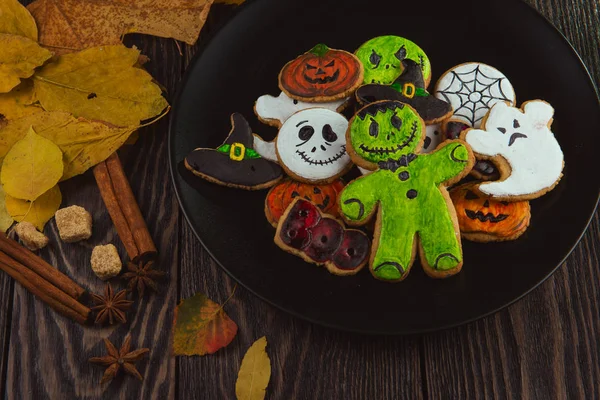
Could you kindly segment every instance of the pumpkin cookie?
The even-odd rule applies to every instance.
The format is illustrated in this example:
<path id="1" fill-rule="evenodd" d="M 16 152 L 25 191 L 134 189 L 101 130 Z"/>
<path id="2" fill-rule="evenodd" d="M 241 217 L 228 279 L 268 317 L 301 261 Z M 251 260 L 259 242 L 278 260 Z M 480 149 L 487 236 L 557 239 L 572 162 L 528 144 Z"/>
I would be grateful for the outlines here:
<path id="1" fill-rule="evenodd" d="M 277 245 L 284 250 L 301 257 L 307 262 L 325 266 L 330 273 L 337 275 L 353 275 L 357 273 L 367 264 L 370 251 L 370 242 L 366 234 L 358 230 L 346 229 L 343 224 L 330 216 L 322 213 L 314 204 L 298 197 L 291 204 L 281 218 L 278 225 L 274 240 Z"/>
<path id="2" fill-rule="evenodd" d="M 357 57 L 347 51 L 330 49 L 325 44 L 319 44 L 309 51 L 284 66 L 279 75 L 279 87 L 290 98 L 306 102 L 330 102 L 349 97 L 363 82 L 363 70 L 362 65 Z"/>
<path id="3" fill-rule="evenodd" d="M 481 196 L 476 189 L 477 183 L 470 182 L 454 188 L 450 191 L 450 195 L 456 209 L 461 235 L 465 239 L 478 242 L 505 241 L 514 240 L 521 236 L 528 228 L 531 216 L 529 201 L 510 202 L 499 201 Z"/>
<path id="4" fill-rule="evenodd" d="M 458 181 L 469 172 L 475 160 L 468 146 L 460 140 L 447 141 L 430 154 L 420 154 L 426 124 L 410 106 L 394 101 L 383 101 L 370 104 L 359 111 L 352 119 L 347 133 L 348 151 L 355 164 L 374 171 L 349 183 L 339 197 L 340 213 L 350 225 L 364 225 L 376 215 L 376 220 L 370 265 L 371 272 L 378 279 L 390 282 L 402 281 L 408 275 L 418 248 L 423 269 L 430 277 L 443 278 L 459 273 L 463 263 L 462 250 L 455 210 L 445 186 Z"/>

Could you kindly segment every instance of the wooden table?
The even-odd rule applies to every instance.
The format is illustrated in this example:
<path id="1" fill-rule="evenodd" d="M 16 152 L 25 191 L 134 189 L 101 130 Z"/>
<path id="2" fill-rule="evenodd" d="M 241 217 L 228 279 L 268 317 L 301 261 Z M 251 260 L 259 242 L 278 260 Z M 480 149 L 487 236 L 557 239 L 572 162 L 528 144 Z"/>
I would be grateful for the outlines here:
<path id="1" fill-rule="evenodd" d="M 211 356 L 174 358 L 170 354 L 171 327 L 175 303 L 200 291 L 220 303 L 228 297 L 235 284 L 207 255 L 182 217 L 170 182 L 167 151 L 167 119 L 142 130 L 138 143 L 123 150 L 120 156 L 160 253 L 160 266 L 170 273 L 170 281 L 160 293 L 141 302 L 127 324 L 105 329 L 83 328 L 53 312 L 4 274 L 0 274 L 0 360 L 0 390 L 6 397 L 18 399 L 127 398 L 232 399 L 240 360 L 252 342 L 265 334 L 269 341 L 268 352 L 272 361 L 272 376 L 267 393 L 269 399 L 417 399 L 426 398 L 463 399 L 495 397 L 521 399 L 588 399 L 600 397 L 600 275 L 599 270 L 600 234 L 598 214 L 574 253 L 554 275 L 524 299 L 493 316 L 462 327 L 438 333 L 411 337 L 365 337 L 322 328 L 292 317 L 260 300 L 240 286 L 225 310 L 239 326 L 239 334 L 228 347 Z M 45 227 L 51 243 L 40 255 L 85 286 L 100 293 L 104 285 L 90 272 L 89 257 L 94 244 L 113 242 L 125 254 L 99 194 L 91 172 L 61 184 L 64 205 L 80 204 L 93 212 L 94 234 L 91 240 L 70 246 L 59 241 L 54 222 Z M 591 70 L 596 81 L 600 83 L 600 5 L 597 0 L 527 0 L 566 34 Z M 125 41 L 136 45 L 152 60 L 146 68 L 172 95 L 197 48 L 182 45 L 181 54 L 173 40 L 134 36 Z M 119 378 L 105 386 L 98 385 L 103 369 L 89 364 L 87 358 L 105 353 L 101 340 L 108 336 L 118 345 L 129 331 L 135 346 L 152 348 L 148 360 L 138 363 L 145 381 Z M 204 32 L 209 31 L 232 14 L 227 7 L 215 7 Z"/>

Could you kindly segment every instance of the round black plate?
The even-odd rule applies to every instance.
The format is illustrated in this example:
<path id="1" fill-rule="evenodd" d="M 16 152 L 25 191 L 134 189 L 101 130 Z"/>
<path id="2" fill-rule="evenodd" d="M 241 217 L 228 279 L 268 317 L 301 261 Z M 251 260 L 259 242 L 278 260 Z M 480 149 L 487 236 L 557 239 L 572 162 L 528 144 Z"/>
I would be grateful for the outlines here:
<path id="1" fill-rule="evenodd" d="M 383 0 L 369 3 L 362 0 L 305 0 L 301 1 L 257 0 L 243 6 L 235 17 L 208 42 L 190 67 L 173 110 L 170 131 L 170 158 L 173 178 L 182 209 L 195 233 L 218 263 L 235 279 L 258 296 L 283 310 L 316 323 L 345 330 L 369 333 L 404 334 L 431 331 L 464 323 L 497 311 L 518 299 L 542 282 L 564 261 L 583 234 L 595 209 L 599 194 L 599 174 L 591 175 L 596 169 L 594 153 L 600 144 L 600 108 L 593 82 L 578 56 L 561 34 L 542 17 L 520 0 L 455 0 L 443 10 L 421 0 L 411 7 L 397 0 Z M 482 244 L 464 242 L 464 266 L 461 274 L 446 280 L 434 280 L 427 277 L 417 262 L 406 280 L 398 285 L 375 281 L 366 268 L 354 277 L 338 277 L 281 250 L 273 242 L 274 230 L 263 217 L 266 191 L 248 192 L 219 186 L 200 180 L 184 169 L 182 159 L 196 147 L 217 147 L 229 132 L 231 112 L 242 112 L 248 119 L 255 132 L 271 140 L 277 131 L 260 123 L 253 114 L 254 101 L 262 94 L 278 95 L 277 73 L 285 63 L 322 41 L 331 47 L 353 51 L 366 40 L 384 34 L 393 34 L 412 39 L 428 53 L 434 70 L 432 83 L 447 69 L 463 62 L 478 61 L 493 65 L 506 74 L 515 87 L 518 102 L 535 99 L 548 100 L 556 109 L 553 129 L 565 153 L 564 177 L 556 189 L 532 203 L 531 227 L 523 237 L 514 242 Z"/>

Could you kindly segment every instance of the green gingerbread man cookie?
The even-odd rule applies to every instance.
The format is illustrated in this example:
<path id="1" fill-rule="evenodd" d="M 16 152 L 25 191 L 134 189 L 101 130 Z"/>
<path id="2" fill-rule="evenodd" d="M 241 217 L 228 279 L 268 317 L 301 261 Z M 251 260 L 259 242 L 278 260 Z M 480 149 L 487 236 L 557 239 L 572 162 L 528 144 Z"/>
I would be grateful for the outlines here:
<path id="1" fill-rule="evenodd" d="M 450 276 L 459 272 L 463 262 L 459 229 L 455 210 L 445 186 L 458 181 L 470 171 L 474 162 L 473 152 L 464 141 L 452 140 L 440 145 L 433 153 L 419 154 L 424 138 L 425 124 L 416 111 L 409 106 L 397 101 L 379 101 L 362 108 L 351 120 L 347 133 L 348 152 L 356 164 L 374 171 L 349 183 L 339 197 L 340 212 L 349 225 L 364 225 L 377 214 L 370 264 L 372 274 L 379 279 L 392 282 L 400 281 L 406 277 L 413 263 L 418 247 L 423 268 L 429 276 L 439 278 Z"/>
<path id="2" fill-rule="evenodd" d="M 397 36 L 389 35 L 374 38 L 366 42 L 357 49 L 355 54 L 360 60 L 364 67 L 364 84 L 375 84 L 390 85 L 399 77 L 402 72 L 402 60 L 407 59 L 412 60 L 420 66 L 422 70 L 426 89 L 429 84 L 431 79 L 431 66 L 430 61 L 424 51 L 415 43 L 407 39 Z"/>

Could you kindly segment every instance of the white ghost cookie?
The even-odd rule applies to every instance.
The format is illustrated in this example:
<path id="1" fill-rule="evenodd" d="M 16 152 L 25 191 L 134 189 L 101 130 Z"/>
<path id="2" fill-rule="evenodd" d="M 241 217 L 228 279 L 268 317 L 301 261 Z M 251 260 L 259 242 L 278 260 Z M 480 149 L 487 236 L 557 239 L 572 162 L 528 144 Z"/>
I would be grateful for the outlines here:
<path id="1" fill-rule="evenodd" d="M 310 103 L 292 99 L 282 92 L 276 97 L 269 95 L 263 95 L 258 98 L 255 104 L 254 111 L 260 121 L 268 125 L 279 127 L 290 117 L 295 113 L 309 108 L 318 107 L 328 109 L 332 111 L 342 111 L 349 99 L 343 99 L 325 103 Z"/>
<path id="2" fill-rule="evenodd" d="M 564 165 L 564 155 L 553 133 L 550 129 L 553 119 L 554 110 L 550 104 L 541 100 L 524 102 L 521 109 L 512 107 L 505 103 L 496 103 L 482 122 L 482 129 L 470 129 L 462 133 L 461 137 L 470 145 L 475 153 L 481 158 L 499 161 L 500 181 L 481 183 L 478 189 L 484 194 L 498 199 L 512 201 L 533 199 L 541 196 L 551 190 L 561 178 Z"/>
<path id="3" fill-rule="evenodd" d="M 267 142 L 255 134 L 254 148 L 262 157 L 279 163 L 290 176 L 297 180 L 309 183 L 323 183 L 330 182 L 344 174 L 351 168 L 352 164 L 349 156 L 346 151 L 346 131 L 348 127 L 348 121 L 344 116 L 334 111 L 323 108 L 311 108 L 294 113 L 282 126 L 273 142 Z"/>

